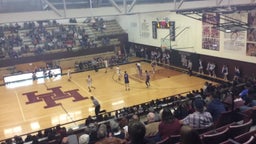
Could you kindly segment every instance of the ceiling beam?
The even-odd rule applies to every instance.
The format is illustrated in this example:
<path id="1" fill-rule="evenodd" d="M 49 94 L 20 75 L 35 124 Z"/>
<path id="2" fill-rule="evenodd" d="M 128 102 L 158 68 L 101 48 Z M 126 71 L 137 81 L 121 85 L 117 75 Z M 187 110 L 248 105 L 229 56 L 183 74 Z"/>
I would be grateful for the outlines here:
<path id="1" fill-rule="evenodd" d="M 122 11 L 119 6 L 118 6 L 114 0 L 109 0 L 111 3 L 116 9 L 119 13 L 122 13 Z"/>
<path id="2" fill-rule="evenodd" d="M 58 16 L 62 17 L 62 15 L 54 5 L 47 0 L 41 0 L 44 2 L 55 12 Z"/>
<path id="3" fill-rule="evenodd" d="M 66 10 L 67 12 L 66 4 L 66 0 L 63 0 L 63 4 L 64 14 L 65 19 L 66 17 Z"/>
<path id="4" fill-rule="evenodd" d="M 131 12 L 131 11 L 135 5 L 137 1 L 138 0 L 133 0 L 133 1 L 130 6 L 128 10 L 128 13 Z"/>
<path id="5" fill-rule="evenodd" d="M 185 0 L 181 0 L 176 8 L 176 9 L 180 9 L 180 7 L 181 7 Z"/>
<path id="6" fill-rule="evenodd" d="M 223 1 L 224 0 L 216 0 L 217 7 L 218 6 L 220 6 Z"/>

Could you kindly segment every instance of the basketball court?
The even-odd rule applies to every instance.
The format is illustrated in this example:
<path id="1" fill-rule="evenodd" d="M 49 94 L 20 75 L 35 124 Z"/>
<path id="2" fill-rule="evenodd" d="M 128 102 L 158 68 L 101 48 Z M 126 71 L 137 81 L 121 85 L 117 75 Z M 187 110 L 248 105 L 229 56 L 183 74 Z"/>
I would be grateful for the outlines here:
<path id="1" fill-rule="evenodd" d="M 115 67 L 108 69 L 108 73 L 105 73 L 105 69 L 101 69 L 97 72 L 93 71 L 89 71 L 72 74 L 71 82 L 69 81 L 66 75 L 61 76 L 49 79 L 49 78 L 19 83 L 14 83 L 3 86 L 0 87 L 1 97 L 0 105 L 1 109 L 0 116 L 0 139 L 3 139 L 35 131 L 60 124 L 74 121 L 85 118 L 89 115 L 94 115 L 94 110 L 92 102 L 89 98 L 93 96 L 98 99 L 101 105 L 101 109 L 105 109 L 107 112 L 126 107 L 135 105 L 156 99 L 165 97 L 193 90 L 202 88 L 206 80 L 179 72 L 169 69 L 161 67 L 157 67 L 157 72 L 153 74 L 150 64 L 145 62 L 140 62 L 144 73 L 145 70 L 150 71 L 151 79 L 151 85 L 148 89 L 146 87 L 144 78 L 140 78 L 137 73 L 135 63 L 128 64 L 120 66 L 121 72 L 127 71 L 130 78 L 130 91 L 125 91 L 123 78 L 119 81 L 117 76 Z M 86 80 L 88 75 L 91 75 L 93 80 L 93 84 L 96 88 L 89 92 Z M 70 123 L 67 127 L 75 127 L 84 122 L 84 121 Z"/>

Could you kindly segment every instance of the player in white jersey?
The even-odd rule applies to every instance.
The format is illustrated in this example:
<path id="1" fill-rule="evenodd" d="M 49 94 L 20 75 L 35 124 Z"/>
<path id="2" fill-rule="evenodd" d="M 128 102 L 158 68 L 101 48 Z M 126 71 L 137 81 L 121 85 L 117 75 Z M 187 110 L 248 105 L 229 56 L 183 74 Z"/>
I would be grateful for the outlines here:
<path id="1" fill-rule="evenodd" d="M 67 72 L 68 81 L 71 81 L 71 69 L 69 68 Z"/>
<path id="2" fill-rule="evenodd" d="M 91 92 L 91 88 L 92 88 L 96 89 L 97 88 L 93 86 L 92 83 L 92 79 L 90 75 L 88 75 L 87 79 L 87 83 L 88 87 L 90 93 Z"/>
<path id="3" fill-rule="evenodd" d="M 105 71 L 105 73 L 107 73 L 108 67 L 108 60 L 106 58 L 104 61 Z"/>
<path id="4" fill-rule="evenodd" d="M 119 66 L 117 66 L 116 69 L 116 73 L 118 77 L 118 80 L 121 80 L 121 70 Z"/>

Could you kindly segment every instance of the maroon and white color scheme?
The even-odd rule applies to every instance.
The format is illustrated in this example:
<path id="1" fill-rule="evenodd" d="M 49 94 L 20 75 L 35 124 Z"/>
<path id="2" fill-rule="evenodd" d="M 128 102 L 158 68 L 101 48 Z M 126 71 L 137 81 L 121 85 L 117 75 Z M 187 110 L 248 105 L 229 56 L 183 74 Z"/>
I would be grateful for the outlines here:
<path id="1" fill-rule="evenodd" d="M 25 96 L 26 96 L 28 100 L 26 103 L 27 104 L 31 104 L 44 101 L 46 104 L 47 105 L 43 107 L 45 108 L 49 108 L 61 105 L 61 103 L 57 103 L 58 100 L 60 100 L 68 98 L 73 98 L 73 102 L 75 102 L 88 99 L 88 97 L 86 97 L 82 96 L 78 91 L 80 90 L 76 89 L 67 91 L 63 91 L 61 90 L 61 86 L 57 87 L 50 88 L 46 89 L 49 91 L 48 93 L 38 94 L 37 95 L 38 91 L 34 91 L 26 93 L 21 94 Z"/>
<path id="2" fill-rule="evenodd" d="M 202 25 L 203 29 L 202 42 L 202 47 L 203 49 L 214 50 L 219 51 L 220 35 L 219 30 L 218 30 L 212 26 L 215 25 L 217 25 L 219 23 L 220 19 L 219 15 L 214 13 L 205 13 L 207 14 L 203 14 L 203 21 Z"/>

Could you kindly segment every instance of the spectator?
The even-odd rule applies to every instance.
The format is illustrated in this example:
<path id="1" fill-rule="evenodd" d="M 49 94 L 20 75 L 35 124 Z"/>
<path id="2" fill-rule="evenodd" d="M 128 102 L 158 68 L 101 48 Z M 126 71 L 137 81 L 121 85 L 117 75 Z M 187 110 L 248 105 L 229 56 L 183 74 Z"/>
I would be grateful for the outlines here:
<path id="1" fill-rule="evenodd" d="M 129 120 L 132 121 L 140 121 L 140 117 L 136 114 L 132 115 L 132 118 Z"/>
<path id="2" fill-rule="evenodd" d="M 153 142 L 150 142 L 144 138 L 146 131 L 144 124 L 139 121 L 131 121 L 128 126 L 128 134 L 129 136 L 130 144 L 150 144 Z"/>
<path id="3" fill-rule="evenodd" d="M 99 140 L 94 144 L 109 144 L 107 143 L 116 144 L 124 144 L 125 142 L 125 141 L 119 138 L 115 137 L 108 137 L 107 128 L 105 124 L 101 124 L 97 132 L 97 137 Z"/>
<path id="4" fill-rule="evenodd" d="M 108 136 L 107 127 L 105 124 L 101 124 L 98 129 L 97 134 L 97 138 L 100 140 Z"/>
<path id="5" fill-rule="evenodd" d="M 160 113 L 161 117 L 161 121 L 158 128 L 159 132 L 160 135 L 162 139 L 168 138 L 167 137 L 172 135 L 176 135 L 180 133 L 180 129 L 182 125 L 180 123 L 178 119 L 176 119 L 170 110 L 171 109 L 165 108 Z"/>
<path id="6" fill-rule="evenodd" d="M 184 103 L 179 103 L 177 108 L 176 108 L 174 112 L 174 116 L 178 119 L 182 119 L 186 117 L 190 112 L 191 108 L 192 109 L 190 104 L 188 103 L 190 102 L 182 102 Z"/>
<path id="7" fill-rule="evenodd" d="M 79 139 L 79 144 L 88 144 L 89 143 L 89 139 L 90 139 L 88 134 L 84 134 L 80 136 Z"/>
<path id="8" fill-rule="evenodd" d="M 158 130 L 159 122 L 156 122 L 155 120 L 156 118 L 154 113 L 153 112 L 149 112 L 147 115 L 147 121 L 145 126 L 146 130 L 146 132 L 145 136 L 154 136 L 158 134 Z"/>
<path id="9" fill-rule="evenodd" d="M 124 132 L 125 133 L 125 137 L 127 140 L 128 136 L 128 123 L 129 123 L 127 118 L 126 117 L 122 117 L 119 122 L 119 125 Z"/>
<path id="10" fill-rule="evenodd" d="M 85 125 L 88 126 L 89 126 L 89 124 L 94 122 L 94 121 L 90 115 L 89 115 L 85 121 Z"/>
<path id="11" fill-rule="evenodd" d="M 111 120 L 109 123 L 111 130 L 113 138 L 114 137 L 120 138 L 121 139 L 125 139 L 125 135 L 124 131 L 121 131 L 119 124 L 119 123 L 114 120 Z"/>
<path id="12" fill-rule="evenodd" d="M 90 134 L 89 133 L 90 137 L 90 141 L 93 141 L 94 142 L 98 140 L 97 136 L 98 124 L 96 123 L 90 123 L 89 126 L 89 130 L 88 131 Z"/>
<path id="13" fill-rule="evenodd" d="M 41 138 L 45 137 L 44 136 L 41 130 L 39 132 L 38 130 L 36 137 Z"/>
<path id="14" fill-rule="evenodd" d="M 190 143 L 197 144 L 202 144 L 202 142 L 199 135 L 196 130 L 195 130 L 188 126 L 183 126 L 182 125 L 180 134 L 181 136 L 181 144 L 192 144 Z"/>
<path id="15" fill-rule="evenodd" d="M 25 139 L 24 142 L 28 142 L 33 140 L 33 136 L 30 134 L 28 134 Z"/>
<path id="16" fill-rule="evenodd" d="M 182 120 L 180 122 L 185 125 L 187 125 L 195 129 L 202 129 L 207 128 L 211 126 L 212 126 L 213 122 L 212 117 L 210 113 L 205 111 L 204 109 L 205 105 L 204 101 L 200 99 L 196 99 L 193 104 L 194 104 L 195 112 L 191 114 L 190 114 Z"/>
<path id="17" fill-rule="evenodd" d="M 240 94 L 235 93 L 231 93 L 225 98 L 224 102 L 230 106 L 229 110 L 236 110 L 240 108 L 240 107 L 245 105 L 245 101 L 238 95 Z"/>
<path id="18" fill-rule="evenodd" d="M 18 136 L 14 136 L 14 143 L 17 144 L 23 144 L 24 142 L 22 138 L 23 137 Z"/>
<path id="19" fill-rule="evenodd" d="M 246 100 L 248 96 L 249 88 L 248 84 L 247 83 L 244 87 L 244 88 L 239 94 L 240 97 L 244 100 Z"/>
<path id="20" fill-rule="evenodd" d="M 226 111 L 224 104 L 220 101 L 220 93 L 216 93 L 218 94 L 210 94 L 210 102 L 207 107 L 207 111 L 211 113 L 213 120 L 214 121 L 216 121 L 219 117 L 221 114 L 222 113 Z"/>

